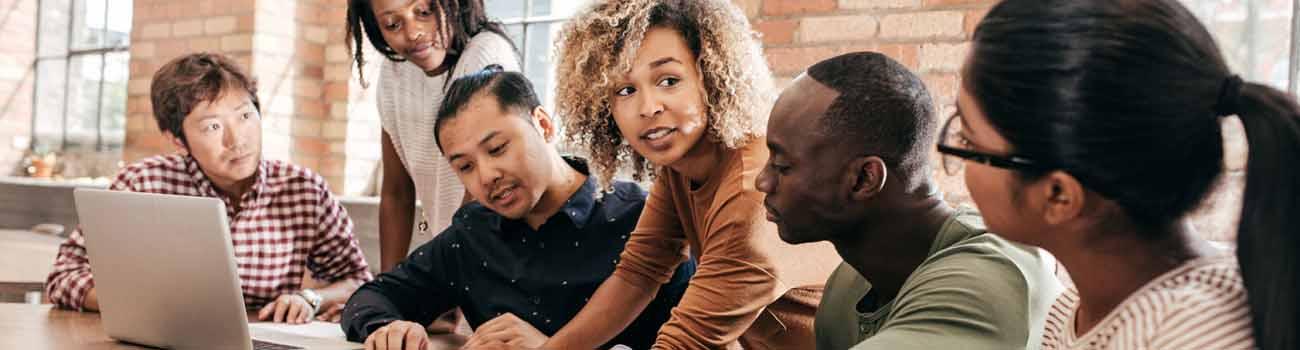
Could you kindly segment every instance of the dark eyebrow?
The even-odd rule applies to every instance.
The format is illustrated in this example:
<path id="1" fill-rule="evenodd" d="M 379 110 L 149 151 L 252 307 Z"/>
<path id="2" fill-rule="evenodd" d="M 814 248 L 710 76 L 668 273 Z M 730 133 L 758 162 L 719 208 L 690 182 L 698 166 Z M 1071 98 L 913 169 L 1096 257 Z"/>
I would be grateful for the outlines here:
<path id="1" fill-rule="evenodd" d="M 483 137 L 478 144 L 482 145 L 486 143 L 496 136 L 500 134 L 500 131 L 492 131 Z M 458 153 L 456 154 L 449 155 L 447 159 L 449 163 L 455 160 L 464 156 L 464 154 Z"/>
<path id="2" fill-rule="evenodd" d="M 670 56 L 671 57 L 664 57 L 656 60 L 650 63 L 649 67 L 653 69 L 666 64 L 675 62 L 681 64 L 682 62 L 675 58 Z"/>

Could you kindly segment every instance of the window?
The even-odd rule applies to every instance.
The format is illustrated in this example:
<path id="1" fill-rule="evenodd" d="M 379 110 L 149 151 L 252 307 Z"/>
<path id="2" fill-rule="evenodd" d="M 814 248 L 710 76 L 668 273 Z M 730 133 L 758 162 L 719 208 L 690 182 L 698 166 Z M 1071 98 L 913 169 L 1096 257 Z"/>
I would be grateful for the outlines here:
<path id="1" fill-rule="evenodd" d="M 519 50 L 522 61 L 522 71 L 534 85 L 547 109 L 553 111 L 553 93 L 555 76 L 553 56 L 553 43 L 562 27 L 563 22 L 586 4 L 586 0 L 484 0 L 489 17 L 502 21 L 510 38 Z"/>
<path id="2" fill-rule="evenodd" d="M 1295 19 L 1295 0 L 1181 0 L 1208 27 L 1233 70 L 1247 80 L 1265 83 L 1276 88 L 1296 93 L 1297 73 L 1300 69 L 1295 52 L 1295 41 L 1299 40 L 1296 27 L 1292 25 Z"/>
<path id="3" fill-rule="evenodd" d="M 129 60 L 128 49 L 133 5 L 131 0 L 41 0 L 38 10 L 37 52 L 32 134 L 33 148 L 37 152 L 60 151 L 105 151 L 120 150 L 123 145 Z"/>

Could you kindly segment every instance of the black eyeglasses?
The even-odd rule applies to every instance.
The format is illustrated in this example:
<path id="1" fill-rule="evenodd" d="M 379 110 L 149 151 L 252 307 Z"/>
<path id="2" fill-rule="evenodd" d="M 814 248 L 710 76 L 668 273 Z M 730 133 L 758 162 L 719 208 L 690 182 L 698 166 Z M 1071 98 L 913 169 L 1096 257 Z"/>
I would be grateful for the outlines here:
<path id="1" fill-rule="evenodd" d="M 996 167 L 1013 170 L 1037 170 L 1043 168 L 1039 163 L 1024 157 L 1014 155 L 1002 156 L 984 153 L 968 149 L 967 143 L 960 134 L 962 130 L 961 122 L 957 120 L 957 115 L 953 115 L 944 124 L 937 149 L 942 156 L 942 165 L 947 175 L 957 175 L 961 170 L 965 161 L 971 161 Z"/>

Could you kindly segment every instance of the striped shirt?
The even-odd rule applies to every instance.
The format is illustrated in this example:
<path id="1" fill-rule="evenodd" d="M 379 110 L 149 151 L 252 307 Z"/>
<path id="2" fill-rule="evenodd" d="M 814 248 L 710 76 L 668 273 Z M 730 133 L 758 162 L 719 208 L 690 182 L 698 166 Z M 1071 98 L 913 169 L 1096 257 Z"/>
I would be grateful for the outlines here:
<path id="1" fill-rule="evenodd" d="M 305 168 L 278 161 L 261 160 L 252 189 L 242 196 L 238 213 L 228 197 L 220 194 L 192 157 L 175 154 L 149 158 L 124 168 L 110 186 L 111 190 L 218 198 L 225 202 L 234 254 L 246 307 L 260 307 L 282 295 L 300 290 L 307 269 L 314 279 L 331 283 L 346 279 L 369 281 L 371 275 L 352 231 L 353 225 L 345 210 L 332 195 L 321 177 Z M 46 293 L 53 304 L 72 309 L 82 308 L 86 293 L 94 285 L 82 231 L 77 228 L 61 246 L 46 284 Z"/>
<path id="2" fill-rule="evenodd" d="M 1043 339 L 1043 349 L 1097 350 L 1108 349 L 1255 349 L 1252 333 L 1250 311 L 1238 265 L 1234 256 L 1226 255 L 1191 260 L 1149 282 L 1116 307 L 1095 326 L 1083 335 L 1076 335 L 1075 312 L 1080 304 L 1076 288 L 1071 287 L 1057 299 L 1048 314 Z"/>

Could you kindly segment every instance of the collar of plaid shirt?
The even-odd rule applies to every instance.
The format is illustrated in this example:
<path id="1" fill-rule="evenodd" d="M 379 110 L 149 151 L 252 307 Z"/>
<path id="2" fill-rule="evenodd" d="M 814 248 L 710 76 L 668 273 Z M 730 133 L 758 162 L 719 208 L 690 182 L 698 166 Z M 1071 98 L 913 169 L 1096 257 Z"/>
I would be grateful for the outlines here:
<path id="1" fill-rule="evenodd" d="M 229 196 L 225 195 L 218 190 L 193 156 L 186 154 L 184 158 L 187 172 L 202 196 L 208 197 L 219 198 L 224 202 L 228 214 L 233 217 L 236 207 L 243 208 L 261 207 L 269 204 L 271 197 L 261 195 L 266 192 L 267 183 L 266 178 L 268 170 L 268 161 L 264 159 L 259 159 L 258 167 L 253 176 L 256 177 L 255 181 L 250 190 L 242 195 L 237 206 L 230 200 Z"/>

